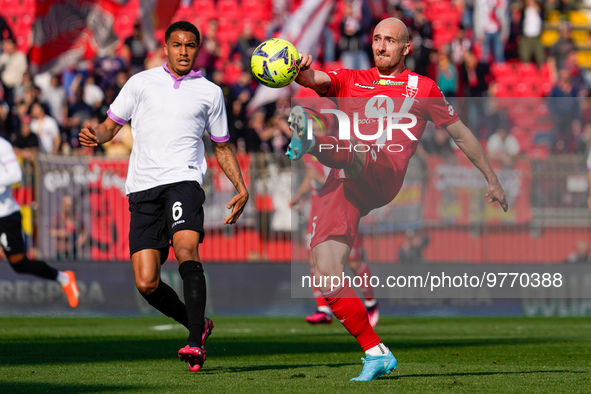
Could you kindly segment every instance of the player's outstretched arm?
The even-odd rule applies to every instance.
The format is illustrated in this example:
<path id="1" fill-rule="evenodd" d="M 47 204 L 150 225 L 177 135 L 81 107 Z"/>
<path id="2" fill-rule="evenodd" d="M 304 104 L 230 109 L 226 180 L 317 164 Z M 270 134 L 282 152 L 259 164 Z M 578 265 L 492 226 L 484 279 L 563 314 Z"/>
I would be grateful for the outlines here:
<path id="1" fill-rule="evenodd" d="M 220 166 L 230 181 L 232 182 L 238 193 L 230 202 L 226 207 L 231 210 L 230 215 L 224 220 L 224 224 L 234 224 L 238 219 L 242 213 L 249 198 L 249 194 L 247 190 L 235 155 L 230 146 L 229 142 L 216 143 L 212 141 L 212 143 L 217 160 Z"/>
<path id="2" fill-rule="evenodd" d="M 486 194 L 487 200 L 490 203 L 498 201 L 505 212 L 508 210 L 508 203 L 506 199 L 504 191 L 480 144 L 469 129 L 464 125 L 462 121 L 459 121 L 447 126 L 446 130 L 458 146 L 471 161 L 480 171 L 488 182 L 488 190 Z"/>
<path id="3" fill-rule="evenodd" d="M 300 70 L 295 82 L 305 87 L 311 88 L 320 95 L 326 95 L 330 88 L 331 80 L 328 74 L 322 71 L 312 69 L 311 66 L 313 60 L 312 56 L 306 53 L 302 53 L 300 59 Z"/>
<path id="4" fill-rule="evenodd" d="M 108 117 L 105 121 L 95 128 L 91 127 L 89 123 L 87 123 L 85 128 L 82 128 L 79 134 L 79 140 L 82 146 L 89 147 L 94 147 L 100 144 L 110 141 L 117 133 L 123 126 L 115 122 Z"/>

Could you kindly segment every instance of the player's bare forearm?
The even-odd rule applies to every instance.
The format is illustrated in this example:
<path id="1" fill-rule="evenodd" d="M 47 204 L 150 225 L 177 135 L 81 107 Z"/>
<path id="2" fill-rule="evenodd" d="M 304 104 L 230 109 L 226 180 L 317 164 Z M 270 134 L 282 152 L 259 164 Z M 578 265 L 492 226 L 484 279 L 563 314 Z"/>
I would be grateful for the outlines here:
<path id="1" fill-rule="evenodd" d="M 237 159 L 228 142 L 219 143 L 213 142 L 213 146 L 217 161 L 227 177 L 232 182 L 238 193 L 231 201 L 228 205 L 227 208 L 232 210 L 229 216 L 225 219 L 224 224 L 234 224 L 242 213 L 249 198 L 249 194 L 245 185 Z"/>
<path id="2" fill-rule="evenodd" d="M 508 205 L 504 191 L 479 142 L 469 129 L 460 121 L 458 121 L 446 127 L 446 129 L 457 145 L 483 175 L 489 184 L 487 195 L 489 202 L 498 201 L 504 211 L 508 211 Z"/>
<path id="3" fill-rule="evenodd" d="M 82 128 L 79 134 L 79 139 L 82 146 L 89 147 L 94 147 L 98 145 L 109 141 L 115 136 L 122 126 L 115 122 L 108 117 L 104 122 L 100 124 L 95 128 L 91 127 L 87 122 L 86 127 Z"/>
<path id="4" fill-rule="evenodd" d="M 330 88 L 331 80 L 328 74 L 322 71 L 312 69 L 311 66 L 313 59 L 308 53 L 302 53 L 300 61 L 300 71 L 295 81 L 297 83 L 305 87 L 311 88 L 320 95 L 326 95 Z"/>

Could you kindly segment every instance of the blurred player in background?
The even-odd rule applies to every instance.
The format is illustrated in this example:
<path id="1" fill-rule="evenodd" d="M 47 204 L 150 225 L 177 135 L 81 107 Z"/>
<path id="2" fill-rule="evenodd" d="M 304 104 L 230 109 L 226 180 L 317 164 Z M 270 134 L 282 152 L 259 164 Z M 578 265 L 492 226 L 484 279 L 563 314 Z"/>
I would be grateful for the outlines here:
<path id="1" fill-rule="evenodd" d="M 323 203 L 317 213 L 316 228 L 311 243 L 315 275 L 320 279 L 341 276 L 358 231 L 359 219 L 373 209 L 386 205 L 394 199 L 401 188 L 410 158 L 414 153 L 428 120 L 432 120 L 438 128 L 445 128 L 458 146 L 481 172 L 488 183 L 487 202 L 498 201 L 506 212 L 508 206 L 504 192 L 478 141 L 463 123 L 432 80 L 411 72 L 405 68 L 404 61 L 411 45 L 407 28 L 398 18 L 387 18 L 376 25 L 372 38 L 372 48 L 376 67 L 368 70 L 354 70 L 340 69 L 327 73 L 312 69 L 312 56 L 304 53 L 301 57 L 301 70 L 296 80 L 300 85 L 313 89 L 319 96 L 335 97 L 340 110 L 349 116 L 355 112 L 359 114 L 360 132 L 365 135 L 376 135 L 377 122 L 383 122 L 385 113 L 376 121 L 365 111 L 370 100 L 384 104 L 391 99 L 395 112 L 414 116 L 416 122 L 407 127 L 413 138 L 399 130 L 392 133 L 391 139 L 373 140 L 369 150 L 354 148 L 363 144 L 352 140 L 340 140 L 331 136 L 315 136 L 307 140 L 308 119 L 302 106 L 293 106 L 289 118 L 293 138 L 286 154 L 293 160 L 301 159 L 307 152 L 316 157 L 318 161 L 332 169 L 320 194 Z M 346 281 L 334 290 L 327 286 L 320 288 L 333 313 L 358 342 L 366 354 L 362 372 L 354 381 L 370 381 L 397 368 L 397 361 L 390 350 L 384 345 L 371 326 L 364 305 Z M 353 100 L 352 97 L 363 98 L 368 100 Z M 408 117 L 401 123 L 408 123 Z"/>
<path id="2" fill-rule="evenodd" d="M 111 140 L 127 121 L 131 120 L 134 140 L 126 183 L 126 192 L 129 196 L 131 216 L 130 231 L 130 252 L 137 288 L 151 306 L 182 324 L 190 330 L 186 345 L 177 352 L 180 358 L 188 363 L 191 371 L 198 371 L 206 360 L 205 342 L 214 326 L 211 320 L 205 317 L 206 287 L 204 272 L 198 252 L 199 243 L 203 242 L 203 204 L 205 197 L 201 184 L 207 168 L 203 139 L 206 128 L 209 133 L 217 161 L 238 192 L 226 207 L 232 211 L 223 223 L 234 224 L 241 214 L 248 199 L 248 194 L 235 156 L 230 146 L 226 112 L 222 90 L 192 69 L 200 47 L 200 33 L 190 22 L 174 22 L 165 33 L 165 51 L 168 61 L 162 66 L 135 74 L 125 85 L 109 109 L 107 119 L 95 129 L 88 125 L 79 134 L 81 145 L 93 147 Z M 179 271 L 183 280 L 184 304 L 173 289 L 161 281 L 160 274 L 161 264 L 166 261 L 171 243 L 179 265 Z"/>
<path id="3" fill-rule="evenodd" d="M 67 297 L 69 305 L 73 307 L 77 307 L 79 293 L 76 281 L 75 274 L 71 271 L 59 271 L 50 266 L 45 261 L 31 260 L 27 257 L 22 231 L 20 207 L 12 195 L 11 186 L 22 181 L 22 171 L 14 150 L 9 142 L 0 137 L 0 244 L 13 270 L 20 274 L 31 274 L 45 279 L 56 280 L 61 286 Z"/>
<path id="4" fill-rule="evenodd" d="M 306 194 L 310 193 L 310 212 L 305 240 L 307 248 L 309 249 L 313 234 L 314 236 L 316 212 L 321 202 L 319 196 L 319 192 L 322 188 L 331 169 L 323 165 L 313 155 L 307 155 L 303 157 L 306 173 L 299 187 L 290 202 L 290 207 L 296 206 Z M 316 311 L 311 315 L 305 318 L 306 322 L 313 324 L 328 324 L 332 323 L 332 312 L 327 302 L 322 293 L 314 284 L 312 288 L 317 307 Z M 371 277 L 370 269 L 364 261 L 364 251 L 361 246 L 361 237 L 357 237 L 351 249 L 348 259 L 348 264 L 354 275 L 362 277 Z M 371 286 L 362 286 L 361 290 L 371 326 L 374 327 L 379 323 L 379 313 L 378 304 Z M 315 130 L 315 135 L 327 135 L 326 131 L 320 128 Z M 314 267 L 310 259 L 312 277 L 314 274 Z"/>

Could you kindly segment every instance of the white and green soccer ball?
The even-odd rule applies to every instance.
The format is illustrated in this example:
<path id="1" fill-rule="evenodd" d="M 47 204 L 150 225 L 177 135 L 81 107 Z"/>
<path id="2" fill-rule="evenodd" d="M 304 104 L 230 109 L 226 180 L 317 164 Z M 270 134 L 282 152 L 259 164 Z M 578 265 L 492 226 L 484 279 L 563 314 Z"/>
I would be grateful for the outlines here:
<path id="1" fill-rule="evenodd" d="M 251 67 L 252 73 L 257 81 L 266 86 L 273 88 L 279 88 L 284 87 L 294 81 L 299 72 L 300 57 L 296 48 L 289 42 L 283 39 L 273 38 L 262 42 L 255 50 L 251 58 Z"/>

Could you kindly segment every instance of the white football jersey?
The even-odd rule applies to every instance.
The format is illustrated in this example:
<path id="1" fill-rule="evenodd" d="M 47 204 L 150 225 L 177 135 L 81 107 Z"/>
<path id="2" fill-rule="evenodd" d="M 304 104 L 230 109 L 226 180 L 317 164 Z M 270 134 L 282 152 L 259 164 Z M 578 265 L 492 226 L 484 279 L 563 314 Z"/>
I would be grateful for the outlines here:
<path id="1" fill-rule="evenodd" d="M 209 133 L 213 142 L 224 142 L 230 140 L 223 94 L 220 87 L 202 77 L 200 71 L 191 71 L 188 75 L 178 78 L 170 72 L 166 63 L 161 67 L 147 70 L 134 75 L 126 83 L 108 111 L 108 116 L 119 125 L 131 120 L 132 134 L 134 138 L 126 183 L 126 194 L 132 193 L 171 183 L 194 180 L 201 184 L 207 169 L 202 138 L 206 129 Z"/>
<path id="2" fill-rule="evenodd" d="M 16 212 L 20 211 L 20 207 L 12 195 L 11 186 L 21 181 L 22 179 L 22 171 L 19 163 L 11 144 L 6 140 L 0 136 L 0 218 L 8 216 Z"/>

